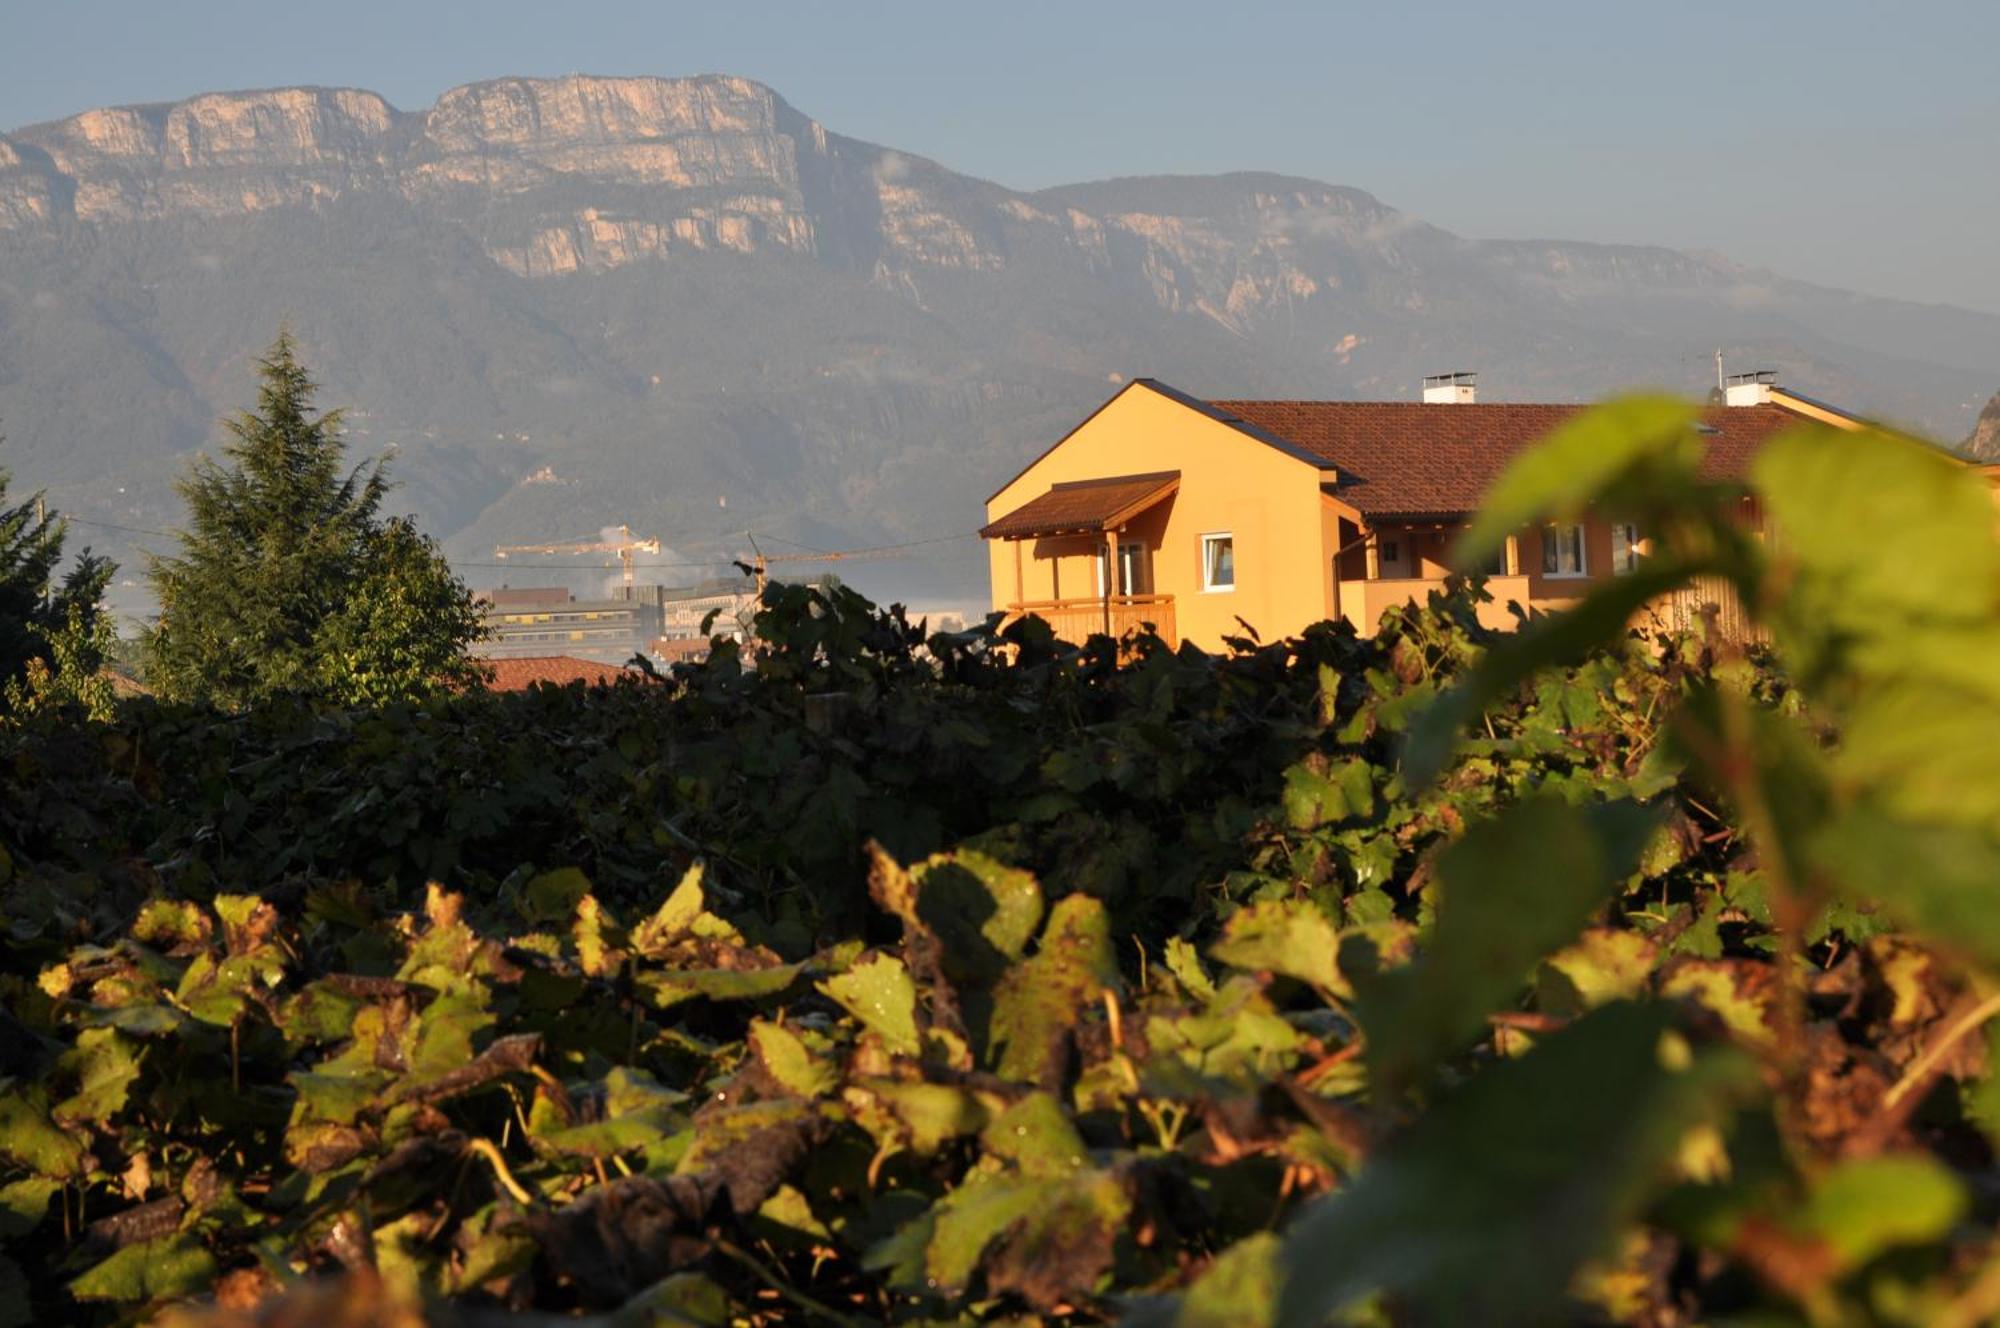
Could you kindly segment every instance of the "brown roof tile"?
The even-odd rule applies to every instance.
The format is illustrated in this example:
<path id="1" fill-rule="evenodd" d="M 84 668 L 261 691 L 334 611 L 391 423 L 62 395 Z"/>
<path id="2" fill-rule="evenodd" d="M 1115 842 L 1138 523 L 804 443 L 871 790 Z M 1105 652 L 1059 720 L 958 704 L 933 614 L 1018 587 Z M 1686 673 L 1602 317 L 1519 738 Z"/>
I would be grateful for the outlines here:
<path id="1" fill-rule="evenodd" d="M 1584 405 L 1221 400 L 1210 403 L 1226 420 L 1247 424 L 1325 461 L 1340 474 L 1334 495 L 1366 516 L 1455 516 L 1476 511 L 1491 484 L 1514 458 L 1588 407 Z M 1714 479 L 1740 479 L 1761 443 L 1800 418 L 1776 405 L 1706 409 L 1701 418 L 1707 451 L 1704 473 Z"/>
<path id="2" fill-rule="evenodd" d="M 621 667 L 569 656 L 541 656 L 488 660 L 483 662 L 491 671 L 490 689 L 498 691 L 524 691 L 539 683 L 561 686 L 577 682 L 589 685 L 614 682 L 628 673 Z"/>
<path id="3" fill-rule="evenodd" d="M 1177 490 L 1181 476 L 1177 470 L 1056 484 L 1047 492 L 984 527 L 979 534 L 988 539 L 1017 539 L 1068 533 L 1101 531 L 1112 527 Z"/>

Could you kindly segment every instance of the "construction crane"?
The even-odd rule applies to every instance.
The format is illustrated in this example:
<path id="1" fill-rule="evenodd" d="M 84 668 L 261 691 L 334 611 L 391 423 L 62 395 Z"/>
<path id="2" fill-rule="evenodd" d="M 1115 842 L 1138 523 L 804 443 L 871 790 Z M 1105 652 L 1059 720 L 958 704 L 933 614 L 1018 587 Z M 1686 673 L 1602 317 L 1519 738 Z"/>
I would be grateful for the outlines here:
<path id="1" fill-rule="evenodd" d="M 617 538 L 592 541 L 496 546 L 495 556 L 500 559 L 519 554 L 560 554 L 615 553 L 621 560 L 623 585 L 629 590 L 634 584 L 635 556 L 642 553 L 656 555 L 660 552 L 660 544 L 657 538 L 636 538 L 627 525 L 616 526 Z"/>
<path id="2" fill-rule="evenodd" d="M 836 551 L 778 554 L 764 554 L 760 549 L 756 552 L 754 564 L 757 591 L 760 597 L 768 581 L 769 564 L 784 563 L 832 562 L 853 559 L 900 558 L 910 556 L 907 544 L 879 547 Z M 752 536 L 753 549 L 756 542 Z"/>

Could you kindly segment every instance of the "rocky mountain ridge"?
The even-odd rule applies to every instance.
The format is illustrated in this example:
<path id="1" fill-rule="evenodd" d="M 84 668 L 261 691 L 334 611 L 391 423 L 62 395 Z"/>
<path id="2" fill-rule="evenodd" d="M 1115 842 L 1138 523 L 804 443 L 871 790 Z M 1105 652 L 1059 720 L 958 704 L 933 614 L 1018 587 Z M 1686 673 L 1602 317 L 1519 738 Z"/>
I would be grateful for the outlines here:
<path id="1" fill-rule="evenodd" d="M 1996 393 L 1981 412 L 1971 433 L 1966 440 L 1963 449 L 1969 455 L 1986 462 L 2000 462 L 2000 393 Z"/>
<path id="2" fill-rule="evenodd" d="M 2000 359 L 2000 319 L 1829 291 L 1668 248 L 1463 239 L 1351 188 L 1268 174 L 1122 179 L 1019 192 L 833 132 L 751 79 L 501 78 L 450 90 L 426 110 L 405 111 L 362 89 L 303 88 L 208 94 L 172 104 L 102 109 L 0 135 L 0 418 L 15 471 L 108 523 L 144 528 L 172 518 L 165 480 L 243 393 L 249 355 L 289 316 L 366 446 L 397 445 L 413 504 L 469 563 L 495 543 L 632 522 L 706 558 L 732 550 L 751 519 L 805 540 L 875 542 L 978 525 L 978 498 L 1129 375 L 1148 372 L 1211 395 L 1411 396 L 1425 371 L 1477 367 L 1489 396 L 1576 400 L 1640 381 L 1700 392 L 1721 343 L 1735 366 L 1776 367 L 1799 388 L 1955 438 Z M 960 585 L 977 586 L 976 545 L 943 559 Z"/>

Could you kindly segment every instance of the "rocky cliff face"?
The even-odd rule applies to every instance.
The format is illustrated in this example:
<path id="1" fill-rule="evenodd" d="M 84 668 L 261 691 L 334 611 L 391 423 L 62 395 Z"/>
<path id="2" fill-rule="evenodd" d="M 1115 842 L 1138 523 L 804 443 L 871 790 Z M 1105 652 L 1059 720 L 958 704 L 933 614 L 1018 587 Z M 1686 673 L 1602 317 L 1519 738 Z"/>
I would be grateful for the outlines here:
<path id="1" fill-rule="evenodd" d="M 1951 438 L 2000 359 L 2000 318 L 1849 296 L 1661 248 L 1462 239 L 1354 189 L 1267 174 L 1119 179 L 1026 193 L 968 177 L 931 161 L 839 135 L 745 78 L 504 78 L 451 90 L 425 111 L 401 111 L 366 90 L 303 88 L 203 95 L 177 104 L 102 109 L 0 135 L 0 425 L 11 440 L 1 461 L 79 518 L 158 529 L 179 516 L 168 480 L 224 413 L 247 400 L 249 360 L 289 318 L 363 449 L 396 445 L 410 503 L 461 557 L 490 559 L 492 544 L 633 524 L 688 554 L 734 551 L 746 525 L 829 547 L 973 530 L 983 495 L 1135 372 L 1217 395 L 1412 397 L 1424 372 L 1474 367 L 1497 399 L 1577 399 L 1644 382 L 1701 392 L 1721 342 L 1735 367 L 1774 367 L 1799 388 Z M 976 540 L 924 560 L 963 590 L 983 585 Z M 107 551 L 136 562 L 114 531 Z"/>
<path id="2" fill-rule="evenodd" d="M 0 174 L 0 219 L 15 218 L 14 224 L 115 223 L 179 214 L 214 216 L 318 202 L 352 189 L 378 183 L 387 175 L 389 141 L 397 116 L 376 94 L 351 90 L 287 89 L 263 92 L 207 95 L 169 106 L 100 109 L 18 134 L 15 143 L 35 156 L 35 181 L 53 184 L 47 209 L 33 208 L 34 186 L 18 195 L 12 179 Z"/>
<path id="3" fill-rule="evenodd" d="M 371 92 L 306 88 L 203 96 L 176 105 L 98 110 L 18 133 L 0 161 L 0 228 L 96 226 L 181 216 L 226 217 L 282 206 L 316 207 L 359 194 L 386 194 L 467 214 L 558 186 L 596 186 L 608 196 L 599 204 L 523 210 L 492 236 L 491 257 L 523 275 L 551 275 L 656 257 L 679 245 L 752 249 L 763 243 L 810 252 L 813 230 L 800 193 L 796 133 L 825 151 L 825 133 L 788 111 L 769 89 L 741 79 L 509 79 L 454 89 L 426 113 L 405 115 Z M 696 192 L 719 195 L 696 204 L 682 196 Z"/>
<path id="4" fill-rule="evenodd" d="M 1967 454 L 1983 461 L 2000 462 L 2000 393 L 1996 393 L 1982 411 L 1963 448 Z"/>
<path id="5" fill-rule="evenodd" d="M 467 226 L 492 261 L 519 276 L 554 277 L 670 258 L 675 252 L 788 253 L 862 271 L 921 300 L 925 273 L 1002 271 L 1016 254 L 1059 255 L 1090 270 L 1117 269 L 1166 312 L 1198 316 L 1239 334 L 1263 315 L 1346 290 L 1362 275 L 1353 255 L 1383 264 L 1381 297 L 1409 314 L 1455 298 L 1405 278 L 1463 267 L 1465 244 L 1355 191 L 1264 176 L 1219 189 L 1183 180 L 1120 181 L 1026 196 L 968 179 L 931 163 L 832 134 L 762 85 L 742 78 L 577 78 L 503 79 L 450 90 L 427 112 L 401 113 L 368 91 L 301 89 L 201 96 L 175 105 L 95 110 L 0 140 L 0 229 L 55 231 L 185 217 L 217 219 L 281 207 L 321 208 L 359 196 L 391 196 Z M 1632 255 L 1555 245 L 1488 247 L 1486 276 L 1587 293 L 1646 279 Z M 1714 266 L 1671 254 L 1674 279 L 1726 283 Z"/>

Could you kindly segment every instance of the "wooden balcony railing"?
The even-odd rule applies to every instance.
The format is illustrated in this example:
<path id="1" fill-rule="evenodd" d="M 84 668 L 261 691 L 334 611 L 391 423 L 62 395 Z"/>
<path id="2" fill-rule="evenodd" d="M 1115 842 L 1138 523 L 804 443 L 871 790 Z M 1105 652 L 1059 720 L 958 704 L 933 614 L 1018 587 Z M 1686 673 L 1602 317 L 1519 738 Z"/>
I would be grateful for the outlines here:
<path id="1" fill-rule="evenodd" d="M 1640 624 L 1675 632 L 1695 630 L 1706 616 L 1714 614 L 1714 631 L 1721 639 L 1743 644 L 1768 642 L 1768 634 L 1747 613 L 1730 583 L 1722 577 L 1697 577 L 1691 584 L 1651 602 L 1639 615 Z"/>
<path id="2" fill-rule="evenodd" d="M 1127 595 L 1014 603 L 1007 606 L 1007 623 L 1029 614 L 1044 619 L 1059 639 L 1080 643 L 1095 634 L 1106 634 L 1118 638 L 1149 624 L 1168 645 L 1178 644 L 1172 595 Z"/>

